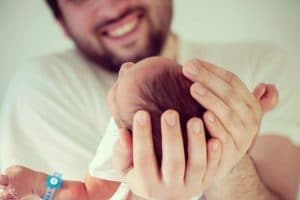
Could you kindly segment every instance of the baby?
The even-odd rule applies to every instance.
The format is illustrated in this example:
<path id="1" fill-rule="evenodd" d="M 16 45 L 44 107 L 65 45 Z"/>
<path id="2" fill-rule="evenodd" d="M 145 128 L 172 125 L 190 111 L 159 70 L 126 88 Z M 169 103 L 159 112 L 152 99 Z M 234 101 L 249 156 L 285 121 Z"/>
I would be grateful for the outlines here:
<path id="1" fill-rule="evenodd" d="M 147 110 L 151 116 L 153 139 L 154 148 L 158 164 L 160 164 L 162 159 L 161 138 L 161 129 L 160 118 L 163 112 L 169 109 L 176 110 L 179 114 L 180 118 L 180 122 L 185 153 L 187 153 L 187 123 L 190 118 L 195 117 L 202 117 L 206 110 L 190 95 L 190 88 L 193 83 L 184 76 L 180 65 L 173 61 L 162 57 L 152 57 L 141 61 L 135 64 L 128 63 L 121 68 L 119 78 L 116 84 L 112 87 L 108 96 L 108 104 L 113 117 L 116 123 L 119 128 L 125 128 L 131 131 L 134 113 L 139 110 Z M 270 85 L 262 84 L 255 89 L 254 94 L 257 100 L 261 103 L 263 112 L 270 110 L 277 101 L 273 99 L 278 97 L 277 96 L 275 87 Z M 209 132 L 205 128 L 206 140 L 210 138 Z"/>
<path id="2" fill-rule="evenodd" d="M 148 111 L 151 117 L 154 148 L 159 166 L 161 164 L 162 156 L 161 140 L 160 119 L 161 114 L 166 110 L 173 109 L 179 113 L 185 151 L 186 154 L 187 141 L 186 126 L 188 120 L 193 117 L 201 117 L 206 110 L 194 100 L 190 94 L 190 87 L 193 83 L 182 74 L 181 66 L 174 61 L 161 57 L 152 57 L 143 60 L 137 63 L 127 63 L 123 65 L 119 73 L 119 78 L 115 85 L 110 89 L 108 97 L 108 105 L 111 113 L 116 123 L 119 128 L 126 128 L 131 131 L 134 113 L 139 110 L 143 109 Z M 95 177 L 88 177 L 86 183 L 64 181 L 63 186 L 59 191 L 60 192 L 59 199 L 72 199 L 71 195 L 74 195 L 74 188 L 80 190 L 79 186 L 92 189 L 84 189 L 77 193 L 76 199 L 99 199 L 103 194 L 102 190 L 105 186 L 96 184 L 100 184 Z M 25 178 L 29 180 L 23 180 L 24 176 L 13 176 L 14 181 L 24 182 L 29 189 L 25 192 L 23 188 L 16 188 L 16 192 L 21 191 L 18 196 L 28 195 L 32 191 L 39 191 L 37 195 L 41 196 L 45 190 L 44 183 L 47 175 L 40 172 L 36 172 L 26 168 L 21 169 L 27 171 Z M 278 95 L 274 86 L 261 84 L 254 90 L 253 94 L 260 103 L 264 112 L 273 108 L 276 104 L 278 99 Z M 18 185 L 10 183 L 10 175 L 6 176 L 2 176 L 2 180 L 6 179 L 5 184 L 13 186 Z M 29 187 L 32 179 L 35 178 L 35 184 Z M 210 135 L 206 129 L 206 139 L 210 139 Z M 113 181 L 108 181 L 105 183 L 109 186 Z"/>

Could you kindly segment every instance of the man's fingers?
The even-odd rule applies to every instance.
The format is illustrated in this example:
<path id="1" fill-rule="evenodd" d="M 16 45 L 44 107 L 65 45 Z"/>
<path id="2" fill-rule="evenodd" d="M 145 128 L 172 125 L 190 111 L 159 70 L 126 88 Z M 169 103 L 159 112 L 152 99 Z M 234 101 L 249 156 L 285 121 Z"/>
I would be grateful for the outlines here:
<path id="1" fill-rule="evenodd" d="M 158 172 L 156 159 L 154 151 L 154 148 L 152 136 L 151 123 L 150 117 L 148 113 L 144 111 L 139 111 L 135 114 L 134 118 L 133 129 L 133 155 L 134 167 L 144 178 L 149 180 L 158 178 Z"/>
<path id="2" fill-rule="evenodd" d="M 221 151 L 221 145 L 220 140 L 212 138 L 214 139 L 210 139 L 207 144 L 208 159 L 207 163 L 207 167 L 204 179 L 203 181 L 206 185 L 211 184 L 212 181 L 217 174 L 218 169 L 222 154 Z"/>
<path id="3" fill-rule="evenodd" d="M 9 182 L 9 179 L 7 175 L 0 175 L 0 185 L 4 186 L 8 186 Z"/>
<path id="4" fill-rule="evenodd" d="M 228 130 L 228 136 L 235 140 L 240 142 L 242 140 L 243 141 L 245 137 L 245 133 L 246 133 L 243 123 L 239 117 L 230 107 L 224 104 L 221 100 L 208 90 L 206 90 L 200 83 L 196 83 L 192 85 L 191 89 L 191 93 L 194 98 L 204 107 L 208 110 L 215 114 L 224 126 L 226 129 L 226 133 Z M 247 116 L 243 117 L 246 118 Z M 245 115 L 245 113 L 242 114 Z"/>
<path id="5" fill-rule="evenodd" d="M 234 93 L 244 100 L 246 103 L 255 113 L 257 118 L 261 117 L 260 116 L 260 112 L 258 103 L 254 97 L 244 84 L 237 76 L 230 72 L 222 68 L 207 62 L 198 60 L 199 59 L 194 59 L 190 61 L 185 65 L 184 64 L 183 71 L 184 75 L 190 79 L 195 82 L 201 82 L 204 84 L 211 82 L 216 84 L 218 86 L 211 88 L 206 85 L 206 86 L 213 91 L 219 96 L 226 99 L 231 96 L 227 93 Z"/>
<path id="6" fill-rule="evenodd" d="M 221 145 L 222 156 L 219 161 L 218 165 L 222 168 L 230 169 L 232 162 L 228 162 L 228 161 L 237 160 L 236 155 L 237 149 L 240 150 L 241 148 L 237 142 L 232 138 L 228 132 L 224 127 L 221 122 L 212 112 L 208 111 L 204 114 L 204 121 L 205 125 L 212 137 L 216 139 Z M 246 139 L 242 138 L 238 138 L 243 141 Z"/>
<path id="7" fill-rule="evenodd" d="M 172 110 L 168 110 L 163 113 L 161 118 L 162 136 L 162 175 L 163 179 L 167 184 L 172 185 L 178 185 L 175 183 L 181 182 L 182 184 L 184 178 L 185 164 L 185 159 L 184 148 L 180 126 L 179 116 L 177 112 Z"/>
<path id="8" fill-rule="evenodd" d="M 207 161 L 207 154 L 206 143 L 204 127 L 202 120 L 198 118 L 193 118 L 188 121 L 187 126 L 187 135 L 188 141 L 187 145 L 188 151 L 188 155 L 186 171 L 185 176 L 185 183 L 188 184 L 198 182 L 202 184 L 201 180 L 202 180 L 205 173 Z"/>
<path id="9" fill-rule="evenodd" d="M 226 144 L 233 143 L 234 141 L 232 137 L 228 132 L 223 126 L 217 117 L 210 111 L 206 111 L 203 116 L 203 117 L 206 127 L 208 130 L 211 136 L 218 139 L 224 144 Z"/>

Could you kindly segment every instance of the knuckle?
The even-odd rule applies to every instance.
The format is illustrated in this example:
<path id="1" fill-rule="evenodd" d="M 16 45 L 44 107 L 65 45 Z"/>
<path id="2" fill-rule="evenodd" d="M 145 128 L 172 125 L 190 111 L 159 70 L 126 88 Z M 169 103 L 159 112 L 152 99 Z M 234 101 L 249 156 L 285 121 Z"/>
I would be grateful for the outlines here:
<path id="1" fill-rule="evenodd" d="M 239 81 L 240 83 L 240 79 L 234 74 L 230 72 L 229 79 L 230 86 L 231 84 L 233 86 L 238 84 Z"/>
<path id="2" fill-rule="evenodd" d="M 237 100 L 239 97 L 235 94 L 234 90 L 230 87 L 226 89 L 224 96 L 224 100 L 227 102 L 228 102 L 229 105 L 234 105 L 237 101 Z"/>
<path id="3" fill-rule="evenodd" d="M 226 70 L 225 75 L 227 82 L 231 84 L 233 81 L 235 76 L 232 72 L 228 71 L 227 72 Z"/>

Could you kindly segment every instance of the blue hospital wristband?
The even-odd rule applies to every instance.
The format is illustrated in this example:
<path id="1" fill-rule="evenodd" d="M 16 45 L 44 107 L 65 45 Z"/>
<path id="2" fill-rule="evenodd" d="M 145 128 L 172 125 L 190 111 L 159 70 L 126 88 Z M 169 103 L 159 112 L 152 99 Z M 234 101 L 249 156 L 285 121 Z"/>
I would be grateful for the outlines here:
<path id="1" fill-rule="evenodd" d="M 43 200 L 52 200 L 53 198 L 53 196 L 56 190 L 61 188 L 62 186 L 63 179 L 62 178 L 62 174 L 56 172 L 51 175 L 48 176 L 46 182 L 47 188 L 45 194 L 43 198 Z"/>

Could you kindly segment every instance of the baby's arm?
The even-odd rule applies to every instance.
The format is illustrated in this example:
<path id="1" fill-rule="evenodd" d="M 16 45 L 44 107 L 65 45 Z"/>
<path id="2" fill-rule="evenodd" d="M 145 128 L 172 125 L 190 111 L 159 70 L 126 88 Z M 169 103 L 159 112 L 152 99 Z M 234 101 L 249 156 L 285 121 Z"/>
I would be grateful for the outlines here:
<path id="1" fill-rule="evenodd" d="M 74 200 L 74 199 L 83 200 L 91 200 L 95 199 L 100 200 L 107 200 L 114 194 L 118 187 L 120 183 L 116 182 L 99 179 L 88 175 L 85 182 L 73 181 L 69 181 L 65 180 L 62 185 L 62 188 L 56 191 L 53 199 Z M 0 185 L 10 188 L 15 190 L 15 197 L 20 198 L 34 194 L 42 198 L 46 190 L 45 182 L 47 178 L 47 174 L 29 169 L 24 167 L 18 166 L 14 166 L 6 170 L 6 175 L 0 176 Z M 0 197 L 3 195 L 0 190 Z"/>

